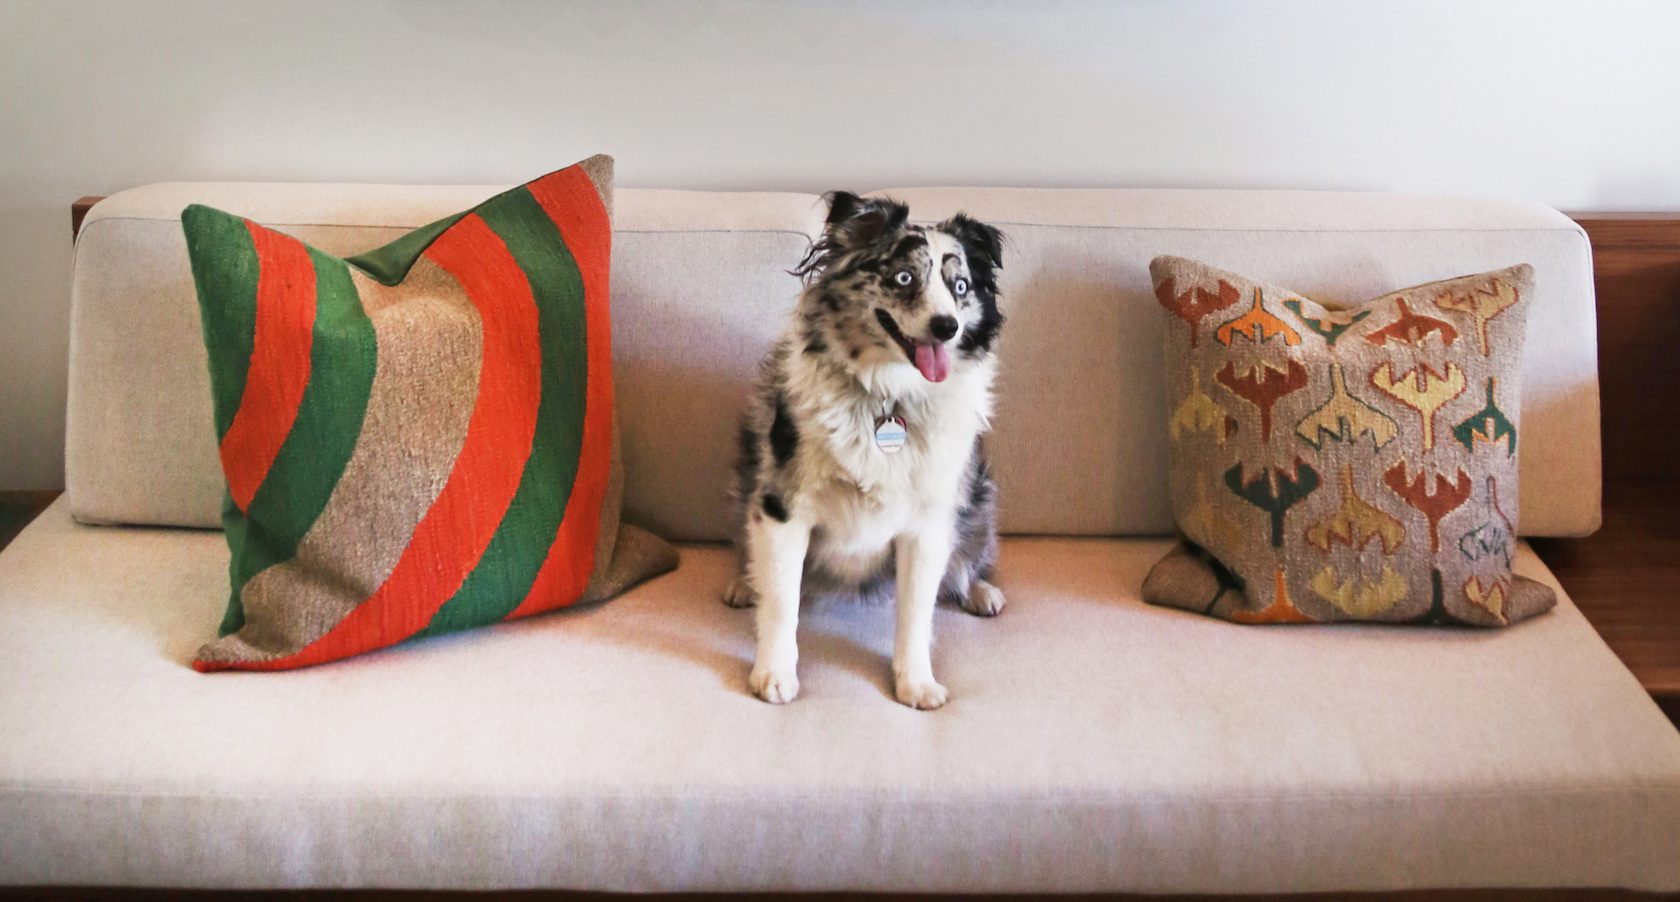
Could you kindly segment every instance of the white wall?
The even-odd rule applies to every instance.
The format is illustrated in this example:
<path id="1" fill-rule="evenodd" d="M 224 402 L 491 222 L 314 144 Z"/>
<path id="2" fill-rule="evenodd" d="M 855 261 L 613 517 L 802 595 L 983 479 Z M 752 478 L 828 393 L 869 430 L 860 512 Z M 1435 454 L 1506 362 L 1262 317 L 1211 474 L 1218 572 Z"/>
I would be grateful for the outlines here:
<path id="1" fill-rule="evenodd" d="M 918 183 L 1354 188 L 1532 197 L 1565 209 L 1680 209 L 1680 2 L 1627 0 L 1165 2 L 782 2 L 727 0 L 691 3 L 409 2 L 165 0 L 146 2 L 0 1 L 0 490 L 60 485 L 69 261 L 67 209 L 72 198 L 158 180 L 224 179 L 513 182 L 601 149 L 615 154 L 624 185 L 821 189 Z"/>

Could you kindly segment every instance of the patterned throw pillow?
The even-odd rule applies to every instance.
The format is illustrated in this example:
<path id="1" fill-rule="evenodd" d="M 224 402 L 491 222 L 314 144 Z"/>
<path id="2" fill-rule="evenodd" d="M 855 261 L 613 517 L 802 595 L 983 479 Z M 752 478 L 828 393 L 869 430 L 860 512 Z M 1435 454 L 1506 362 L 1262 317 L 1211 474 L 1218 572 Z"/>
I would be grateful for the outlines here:
<path id="1" fill-rule="evenodd" d="M 675 551 L 660 539 L 619 522 L 621 484 L 613 410 L 609 302 L 611 158 L 598 156 L 509 191 L 361 256 L 341 260 L 243 218 L 200 206 L 187 207 L 182 217 L 199 297 L 227 495 L 224 512 L 232 592 L 220 639 L 203 646 L 193 664 L 200 671 L 289 669 L 339 659 L 421 636 L 473 627 L 609 596 L 675 565 Z"/>
<path id="2" fill-rule="evenodd" d="M 1154 566 L 1142 589 L 1145 600 L 1249 623 L 1314 622 L 1345 620 L 1503 625 L 1541 613 L 1556 603 L 1552 589 L 1512 573 L 1517 505 L 1519 370 L 1532 268 L 1526 265 L 1409 288 L 1349 309 L 1332 309 L 1295 293 L 1181 258 L 1159 257 L 1151 263 L 1156 295 L 1171 317 L 1167 345 L 1171 492 L 1175 519 L 1187 541 Z"/>

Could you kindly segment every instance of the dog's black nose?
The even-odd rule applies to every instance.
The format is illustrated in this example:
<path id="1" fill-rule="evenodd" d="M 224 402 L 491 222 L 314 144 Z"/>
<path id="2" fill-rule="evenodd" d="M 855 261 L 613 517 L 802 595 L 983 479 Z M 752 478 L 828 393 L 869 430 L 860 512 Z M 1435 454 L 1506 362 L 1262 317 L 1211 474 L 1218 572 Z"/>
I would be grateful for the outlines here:
<path id="1" fill-rule="evenodd" d="M 941 341 L 947 341 L 956 335 L 959 330 L 958 321 L 954 317 L 947 315 L 934 316 L 930 321 L 930 330 L 935 337 Z"/>

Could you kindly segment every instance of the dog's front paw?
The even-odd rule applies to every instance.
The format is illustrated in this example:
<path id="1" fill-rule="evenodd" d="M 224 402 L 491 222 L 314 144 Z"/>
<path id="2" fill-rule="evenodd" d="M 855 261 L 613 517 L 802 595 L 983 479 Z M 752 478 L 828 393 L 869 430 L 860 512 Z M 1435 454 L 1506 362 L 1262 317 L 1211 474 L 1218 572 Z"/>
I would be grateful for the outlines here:
<path id="1" fill-rule="evenodd" d="M 736 576 L 725 589 L 722 600 L 726 605 L 736 608 L 744 608 L 753 607 L 756 602 L 756 596 L 745 576 Z"/>
<path id="2" fill-rule="evenodd" d="M 770 668 L 755 665 L 749 677 L 749 687 L 756 696 L 766 702 L 773 704 L 783 704 L 793 701 L 799 693 L 799 684 L 794 668 Z"/>
<path id="3" fill-rule="evenodd" d="M 969 593 L 961 601 L 960 606 L 967 612 L 978 616 L 991 617 L 1000 613 L 1006 604 L 1006 599 L 1002 591 L 987 581 L 975 579 L 971 585 Z"/>
<path id="4" fill-rule="evenodd" d="M 933 710 L 942 706 L 948 701 L 948 690 L 930 676 L 921 677 L 899 676 L 896 680 L 895 692 L 897 700 L 904 705 L 921 710 Z"/>

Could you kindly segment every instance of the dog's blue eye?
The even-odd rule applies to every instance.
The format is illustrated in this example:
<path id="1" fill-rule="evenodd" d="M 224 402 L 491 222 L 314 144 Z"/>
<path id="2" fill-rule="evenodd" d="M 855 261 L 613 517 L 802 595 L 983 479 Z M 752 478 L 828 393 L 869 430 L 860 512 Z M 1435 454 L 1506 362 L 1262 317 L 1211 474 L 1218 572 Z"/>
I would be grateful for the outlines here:
<path id="1" fill-rule="evenodd" d="M 956 296 L 961 297 L 966 296 L 969 289 L 969 285 L 966 279 L 959 277 L 953 281 L 953 290 Z"/>
<path id="2" fill-rule="evenodd" d="M 895 276 L 896 283 L 901 286 L 909 286 L 913 280 L 913 276 L 909 270 L 900 270 Z"/>

